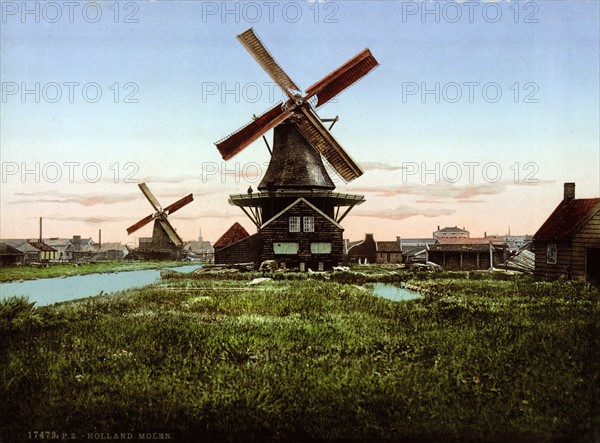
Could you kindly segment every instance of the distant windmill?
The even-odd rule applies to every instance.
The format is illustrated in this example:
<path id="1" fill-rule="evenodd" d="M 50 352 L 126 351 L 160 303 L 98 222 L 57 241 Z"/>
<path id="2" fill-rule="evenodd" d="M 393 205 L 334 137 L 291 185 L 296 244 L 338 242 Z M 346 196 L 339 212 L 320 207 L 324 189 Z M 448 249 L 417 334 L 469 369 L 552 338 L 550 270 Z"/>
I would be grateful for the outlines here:
<path id="1" fill-rule="evenodd" d="M 193 201 L 193 194 L 189 194 L 176 202 L 164 208 L 162 208 L 158 201 L 145 183 L 140 183 L 138 186 L 153 208 L 156 212 L 147 216 L 128 228 L 126 233 L 131 234 L 154 220 L 154 227 L 152 237 L 152 241 L 148 244 L 140 245 L 140 252 L 147 258 L 169 258 L 178 257 L 183 242 L 173 227 L 168 220 L 168 215 L 172 214 Z"/>

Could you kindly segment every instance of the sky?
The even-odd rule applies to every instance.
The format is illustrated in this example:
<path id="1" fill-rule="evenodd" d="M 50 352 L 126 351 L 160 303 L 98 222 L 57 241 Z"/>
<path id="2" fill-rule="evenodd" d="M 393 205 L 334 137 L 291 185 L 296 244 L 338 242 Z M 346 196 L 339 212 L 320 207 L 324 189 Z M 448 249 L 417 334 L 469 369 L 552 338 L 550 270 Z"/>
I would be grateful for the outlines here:
<path id="1" fill-rule="evenodd" d="M 381 65 L 318 111 L 320 118 L 341 117 L 331 131 L 344 148 L 366 170 L 363 176 L 347 184 L 333 177 L 339 191 L 365 195 L 366 201 L 344 218 L 345 237 L 355 241 L 372 232 L 378 240 L 431 236 L 438 226 L 464 226 L 474 238 L 492 234 L 534 234 L 562 198 L 564 182 L 575 182 L 577 198 L 600 197 L 600 96 L 599 3 L 595 1 L 523 1 L 519 2 L 305 1 L 209 2 L 192 1 L 2 1 L 0 67 L 2 94 L 0 105 L 0 238 L 36 238 L 39 216 L 44 218 L 44 238 L 80 236 L 113 241 L 134 244 L 140 236 L 151 236 L 152 224 L 129 236 L 125 229 L 153 211 L 136 184 L 145 181 L 164 207 L 191 192 L 195 201 L 168 218 L 184 240 L 194 240 L 201 230 L 204 239 L 215 241 L 237 220 L 251 232 L 257 230 L 239 208 L 227 204 L 228 196 L 258 185 L 270 156 L 261 139 L 225 163 L 214 144 L 281 100 L 282 94 L 234 36 L 252 27 L 285 71 L 304 90 L 367 46 Z"/>

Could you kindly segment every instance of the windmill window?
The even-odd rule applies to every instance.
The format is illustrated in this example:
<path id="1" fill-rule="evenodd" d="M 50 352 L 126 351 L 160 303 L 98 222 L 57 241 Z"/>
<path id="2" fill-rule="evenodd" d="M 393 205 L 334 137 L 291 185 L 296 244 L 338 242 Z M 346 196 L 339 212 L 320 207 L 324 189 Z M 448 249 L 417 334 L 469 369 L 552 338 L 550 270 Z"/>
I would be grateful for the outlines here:
<path id="1" fill-rule="evenodd" d="M 312 254 L 330 254 L 331 252 L 331 243 L 321 242 L 315 242 L 310 245 Z"/>
<path id="2" fill-rule="evenodd" d="M 295 242 L 277 242 L 273 244 L 273 250 L 275 254 L 290 254 L 294 255 L 298 254 L 299 244 Z"/>
<path id="3" fill-rule="evenodd" d="M 556 264 L 557 262 L 557 245 L 554 241 L 553 243 L 548 243 L 547 248 L 547 263 L 550 264 Z"/>
<path id="4" fill-rule="evenodd" d="M 300 232 L 300 217 L 298 216 L 294 216 L 289 218 L 289 232 Z"/>
<path id="5" fill-rule="evenodd" d="M 310 216 L 306 216 L 304 217 L 303 218 L 303 224 L 304 232 L 314 232 L 314 217 Z"/>

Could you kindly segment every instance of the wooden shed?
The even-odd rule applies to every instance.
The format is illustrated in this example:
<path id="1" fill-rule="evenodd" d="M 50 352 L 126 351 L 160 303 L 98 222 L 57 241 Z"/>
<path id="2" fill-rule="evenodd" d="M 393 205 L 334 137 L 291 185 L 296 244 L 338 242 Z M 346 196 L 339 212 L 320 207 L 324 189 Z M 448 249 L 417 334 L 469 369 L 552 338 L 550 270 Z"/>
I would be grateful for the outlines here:
<path id="1" fill-rule="evenodd" d="M 7 266 L 14 265 L 21 262 L 23 259 L 24 253 L 4 242 L 0 242 L 0 266 Z"/>
<path id="2" fill-rule="evenodd" d="M 505 242 L 501 241 L 493 241 L 487 238 L 457 238 L 455 239 L 447 238 L 438 240 L 438 243 L 428 246 L 428 260 L 441 266 L 446 270 L 485 270 L 496 266 L 505 262 L 507 258 L 507 246 Z"/>
<path id="3" fill-rule="evenodd" d="M 536 233 L 533 238 L 533 244 L 535 255 L 535 276 L 557 279 L 573 279 L 600 282 L 600 198 L 575 199 L 575 183 L 565 183 L 563 199 Z"/>
<path id="4" fill-rule="evenodd" d="M 397 237 L 396 241 L 376 241 L 377 249 L 377 255 L 376 262 L 382 264 L 388 263 L 391 264 L 397 264 L 402 263 L 403 259 L 400 243 L 400 237 Z"/>

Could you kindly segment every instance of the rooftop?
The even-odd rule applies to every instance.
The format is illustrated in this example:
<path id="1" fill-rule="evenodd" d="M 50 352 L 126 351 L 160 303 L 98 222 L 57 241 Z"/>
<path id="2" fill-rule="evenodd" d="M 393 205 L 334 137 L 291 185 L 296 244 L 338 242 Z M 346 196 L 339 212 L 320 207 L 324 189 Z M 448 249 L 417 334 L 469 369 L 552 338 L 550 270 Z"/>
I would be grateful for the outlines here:
<path id="1" fill-rule="evenodd" d="M 600 210 L 600 198 L 591 198 L 589 199 L 575 199 L 567 202 L 563 200 L 556 208 L 540 228 L 534 236 L 534 240 L 550 240 L 570 238 L 595 214 Z"/>

